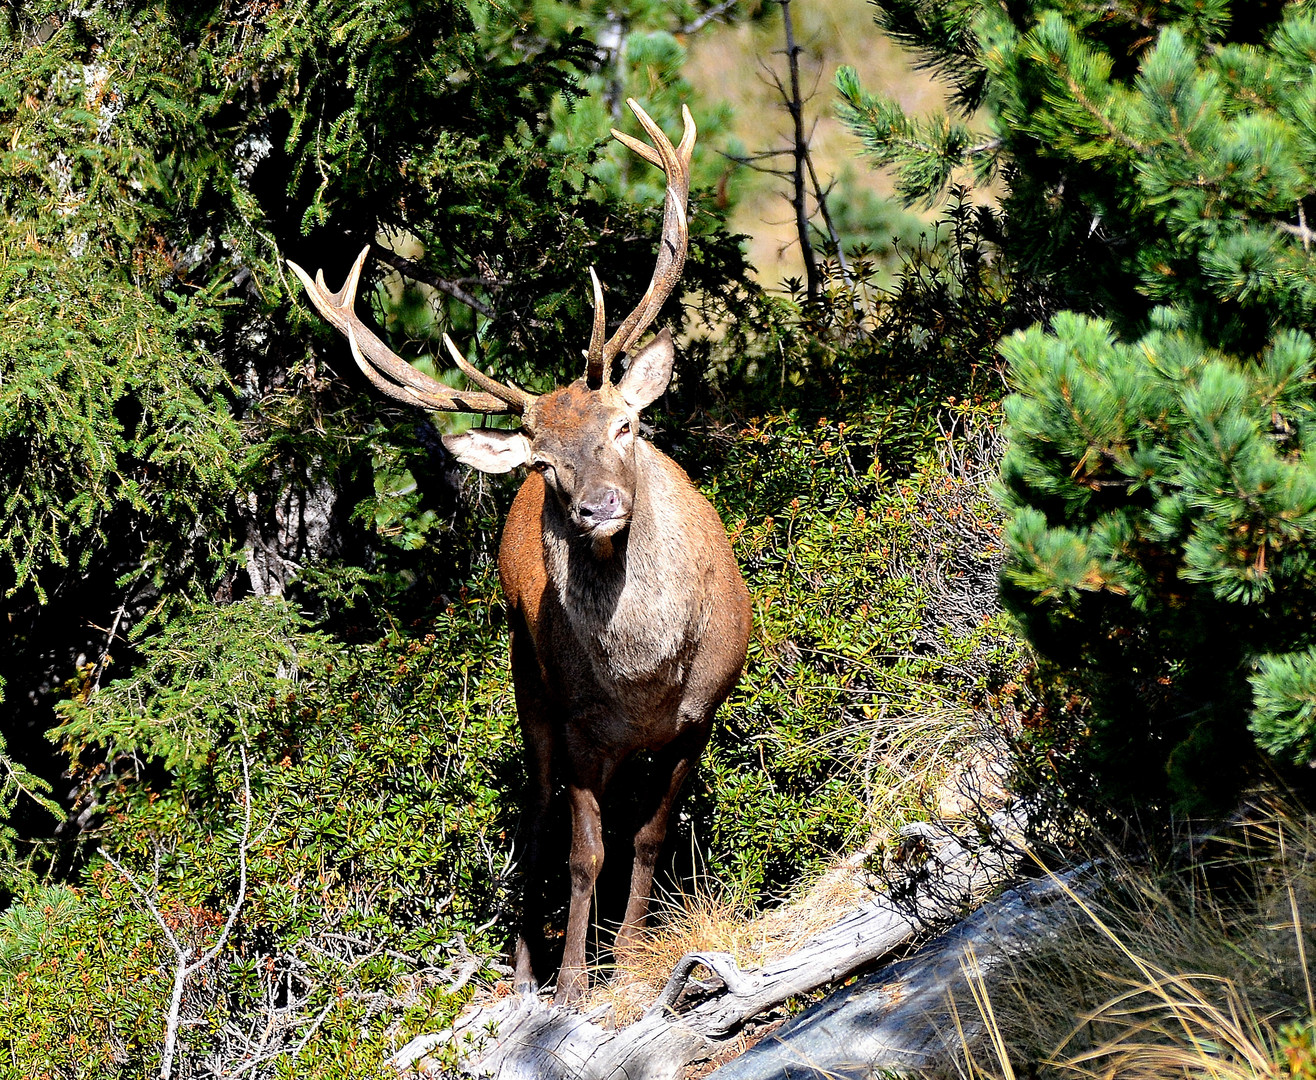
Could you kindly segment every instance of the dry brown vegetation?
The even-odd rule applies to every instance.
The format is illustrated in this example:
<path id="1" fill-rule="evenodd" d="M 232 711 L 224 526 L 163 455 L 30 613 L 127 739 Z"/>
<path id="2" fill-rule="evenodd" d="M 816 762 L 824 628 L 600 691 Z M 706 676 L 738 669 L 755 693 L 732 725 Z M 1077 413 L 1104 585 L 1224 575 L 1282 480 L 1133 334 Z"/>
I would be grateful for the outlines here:
<path id="1" fill-rule="evenodd" d="M 845 858 L 791 902 L 755 915 L 733 898 L 708 890 L 669 898 L 641 946 L 619 957 L 612 980 L 595 988 L 593 1005 L 611 1004 L 614 1023 L 623 1024 L 635 1019 L 655 998 L 679 960 L 690 952 L 725 952 L 742 968 L 758 967 L 775 958 L 787 955 L 870 897 L 876 883 L 864 865 L 872 850 L 869 846 Z"/>
<path id="2" fill-rule="evenodd" d="M 960 1061 L 958 1075 L 1011 1078 L 1023 1075 L 1155 1080 L 1172 1077 L 1209 1077 L 1224 1080 L 1316 1076 L 1313 1018 L 1316 1011 L 1308 959 L 1316 943 L 1316 815 L 1284 799 L 1264 794 L 1216 836 L 1186 838 L 1171 865 L 1136 865 L 1107 853 L 1111 886 L 1101 901 L 1079 899 L 1072 923 L 1012 961 L 1007 972 L 957 1003 L 961 1017 L 983 1019 L 991 1035 Z"/>

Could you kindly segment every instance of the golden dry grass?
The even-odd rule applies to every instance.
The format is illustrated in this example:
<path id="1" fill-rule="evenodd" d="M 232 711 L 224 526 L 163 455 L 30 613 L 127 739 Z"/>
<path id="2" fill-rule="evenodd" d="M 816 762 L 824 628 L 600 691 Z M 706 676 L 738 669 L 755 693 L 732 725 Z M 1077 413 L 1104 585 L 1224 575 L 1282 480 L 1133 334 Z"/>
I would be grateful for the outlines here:
<path id="1" fill-rule="evenodd" d="M 860 849 L 828 871 L 795 900 L 759 914 L 750 913 L 743 904 L 712 891 L 700 891 L 678 897 L 659 905 L 651 929 L 638 947 L 618 957 L 611 980 L 596 979 L 587 1009 L 610 1005 L 614 1024 L 625 1024 L 636 1018 L 658 995 L 678 961 L 690 952 L 725 952 L 742 968 L 758 967 L 795 950 L 871 896 L 874 882 L 864 867 L 872 846 Z"/>
<path id="2" fill-rule="evenodd" d="M 1272 799 L 1212 845 L 1214 850 L 1168 872 L 1119 864 L 1110 896 L 1099 902 L 1074 898 L 1080 912 L 1072 927 L 1034 945 L 994 986 L 969 978 L 971 996 L 956 1003 L 960 1015 L 980 1021 L 990 1038 L 967 1051 L 959 1075 L 1008 1078 L 1021 1074 L 1101 1080 L 1166 1080 L 1173 1077 L 1230 1080 L 1316 1076 L 1316 1003 L 1308 960 L 1316 907 L 1316 816 Z"/>
<path id="3" fill-rule="evenodd" d="M 756 967 L 790 953 L 872 896 L 875 882 L 864 866 L 874 847 L 870 844 L 835 865 L 795 900 L 756 915 L 746 905 L 712 888 L 654 902 L 650 928 L 636 948 L 618 957 L 611 972 L 594 970 L 589 993 L 581 1008 L 584 1013 L 601 1012 L 617 1027 L 633 1021 L 657 998 L 679 960 L 690 952 L 725 952 L 742 968 Z M 474 1005 L 487 1005 L 512 991 L 510 980 L 504 980 L 475 996 Z"/>

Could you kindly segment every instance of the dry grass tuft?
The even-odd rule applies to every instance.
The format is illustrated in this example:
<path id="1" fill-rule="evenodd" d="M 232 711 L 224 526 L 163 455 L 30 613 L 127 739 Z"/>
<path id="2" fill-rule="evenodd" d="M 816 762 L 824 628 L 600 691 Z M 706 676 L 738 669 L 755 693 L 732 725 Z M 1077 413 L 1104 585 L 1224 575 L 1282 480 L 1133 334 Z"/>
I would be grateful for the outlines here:
<path id="1" fill-rule="evenodd" d="M 795 900 L 754 916 L 744 903 L 716 892 L 702 891 L 678 897 L 657 909 L 653 926 L 638 947 L 618 957 L 611 981 L 596 981 L 586 1010 L 611 1006 L 612 1021 L 619 1025 L 635 1020 L 658 995 L 678 961 L 689 952 L 725 952 L 742 968 L 757 967 L 791 952 L 872 896 L 874 882 L 863 866 L 872 848 L 863 848 L 835 866 Z"/>
<path id="2" fill-rule="evenodd" d="M 1180 865 L 1158 869 L 1120 864 L 1107 898 L 1099 903 L 1076 899 L 1080 913 L 1071 926 L 1012 961 L 1011 969 L 988 988 L 970 981 L 973 998 L 955 1002 L 959 1015 L 980 1017 L 991 1038 L 967 1051 L 961 1075 L 989 1077 L 1016 1075 L 1154 1080 L 1176 1076 L 1245 1080 L 1316 1077 L 1316 1004 L 1308 962 L 1316 919 L 1316 816 L 1270 798 L 1210 842 L 1189 841 L 1190 857 Z"/>

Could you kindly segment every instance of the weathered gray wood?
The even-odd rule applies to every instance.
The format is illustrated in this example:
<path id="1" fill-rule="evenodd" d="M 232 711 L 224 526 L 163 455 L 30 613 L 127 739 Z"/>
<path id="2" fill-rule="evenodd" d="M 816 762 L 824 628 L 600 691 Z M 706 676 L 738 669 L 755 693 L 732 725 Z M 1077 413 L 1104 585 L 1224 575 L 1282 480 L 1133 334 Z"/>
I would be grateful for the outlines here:
<path id="1" fill-rule="evenodd" d="M 924 947 L 918 953 L 833 994 L 786 1023 L 742 1055 L 710 1074 L 710 1080 L 867 1080 L 885 1070 L 915 1070 L 946 1062 L 962 1053 L 959 1030 L 971 1039 L 983 1030 L 977 1012 L 961 1010 L 958 1029 L 949 1009 L 950 994 L 965 1001 L 966 969 L 976 970 L 990 988 L 991 975 L 1009 956 L 1027 942 L 1054 931 L 1077 911 L 1071 896 L 1090 891 L 1096 879 L 1090 864 L 1055 878 L 1034 881 L 1003 894 Z"/>
<path id="2" fill-rule="evenodd" d="M 424 1069 L 425 1059 L 439 1046 L 456 1039 L 461 1067 L 468 1075 L 515 1080 L 675 1080 L 689 1063 L 707 1056 L 749 1020 L 793 997 L 839 980 L 875 962 L 932 925 L 966 909 L 983 891 L 1001 885 L 1014 871 L 1021 853 L 1012 844 L 1022 831 L 1023 812 L 1017 807 L 994 815 L 987 839 L 970 844 L 930 825 L 911 826 L 903 838 L 929 855 L 907 898 L 900 901 L 879 894 L 792 953 L 756 969 L 741 970 L 726 953 L 695 953 L 682 958 L 659 997 L 639 1021 L 619 1030 L 608 1030 L 592 1017 L 553 1007 L 535 997 L 512 998 L 465 1015 L 451 1031 L 416 1039 L 391 1060 L 399 1070 Z M 693 978 L 700 968 L 710 973 L 705 982 Z"/>

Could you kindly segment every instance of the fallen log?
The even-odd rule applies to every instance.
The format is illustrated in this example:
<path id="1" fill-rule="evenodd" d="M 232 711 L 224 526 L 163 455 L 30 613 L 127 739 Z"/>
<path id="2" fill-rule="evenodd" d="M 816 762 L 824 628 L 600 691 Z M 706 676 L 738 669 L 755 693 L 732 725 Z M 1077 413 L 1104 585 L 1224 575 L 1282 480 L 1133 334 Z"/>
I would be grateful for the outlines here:
<path id="1" fill-rule="evenodd" d="M 993 815 L 983 833 L 969 841 L 930 825 L 909 826 L 900 836 L 911 863 L 920 866 L 897 895 L 877 895 L 793 952 L 751 970 L 741 970 L 726 953 L 691 953 L 678 963 L 663 991 L 637 1022 L 612 1031 L 601 1023 L 609 1007 L 585 1015 L 554 1007 L 534 995 L 507 998 L 495 1005 L 471 1010 L 450 1030 L 416 1038 L 389 1060 L 399 1071 L 435 1074 L 440 1069 L 434 1052 L 455 1043 L 458 1066 L 466 1075 L 521 1080 L 674 1080 L 689 1063 L 709 1057 L 748 1021 L 793 997 L 838 981 L 877 962 L 927 930 L 965 912 L 988 891 L 999 887 L 1015 873 L 1023 851 L 1016 845 L 1023 832 L 1024 814 L 1016 805 Z"/>
<path id="2" fill-rule="evenodd" d="M 1092 863 L 1057 876 L 1036 880 L 1004 893 L 905 960 L 899 961 L 834 993 L 785 1023 L 736 1059 L 710 1073 L 708 1080 L 864 1080 L 888 1072 L 916 1071 L 947 1063 L 963 1053 L 962 1040 L 972 1040 L 983 1033 L 983 1023 L 972 1007 L 952 1016 L 950 1002 L 968 1000 L 969 980 L 989 988 L 992 974 L 1013 952 L 1055 930 L 1079 911 L 1072 898 L 1091 892 L 1096 880 Z"/>

